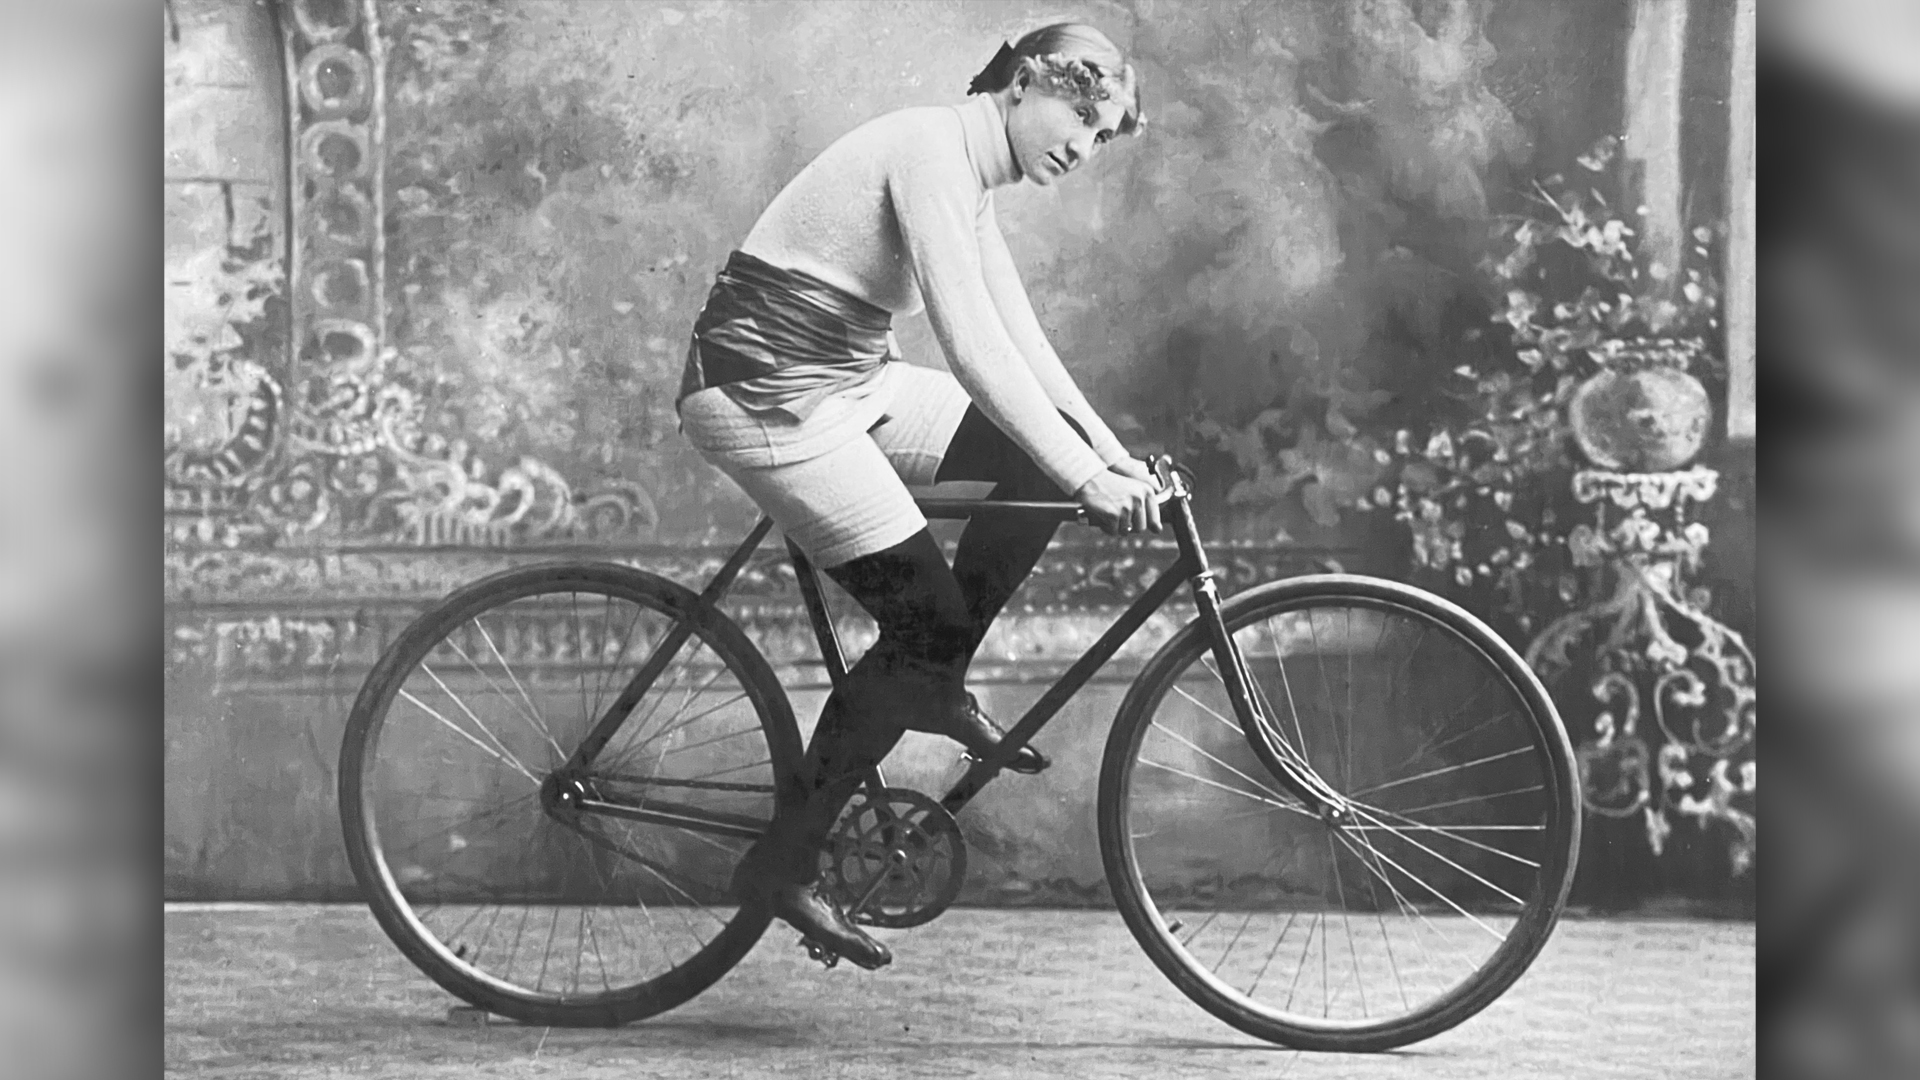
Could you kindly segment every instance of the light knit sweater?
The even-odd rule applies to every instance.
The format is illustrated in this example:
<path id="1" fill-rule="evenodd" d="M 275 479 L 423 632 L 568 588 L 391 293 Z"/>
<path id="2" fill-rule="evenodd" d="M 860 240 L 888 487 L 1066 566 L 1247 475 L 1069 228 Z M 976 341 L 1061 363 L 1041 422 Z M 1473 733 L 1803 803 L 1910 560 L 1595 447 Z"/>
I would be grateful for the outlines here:
<path id="1" fill-rule="evenodd" d="M 924 306 L 953 373 L 975 404 L 1069 494 L 1128 453 L 1079 391 L 1039 324 L 996 222 L 992 190 L 1022 180 L 995 99 L 978 94 L 957 107 L 909 107 L 872 120 L 834 142 L 798 174 L 767 207 L 740 249 L 773 265 L 808 273 L 898 315 L 913 315 Z M 1087 430 L 1091 447 L 1061 418 L 1063 411 Z"/>

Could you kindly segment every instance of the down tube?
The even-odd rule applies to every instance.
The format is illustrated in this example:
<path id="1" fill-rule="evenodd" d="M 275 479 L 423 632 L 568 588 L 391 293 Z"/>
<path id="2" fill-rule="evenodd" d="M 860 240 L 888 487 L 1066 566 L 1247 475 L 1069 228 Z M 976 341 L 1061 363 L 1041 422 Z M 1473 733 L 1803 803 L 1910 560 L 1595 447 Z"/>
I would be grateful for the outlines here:
<path id="1" fill-rule="evenodd" d="M 1143 624 L 1182 586 L 1184 580 L 1195 572 L 1198 564 L 1191 556 L 1184 554 L 1168 567 L 1029 709 L 1002 740 L 998 760 L 977 760 L 940 801 L 949 812 L 956 814 L 1003 769 L 1003 764 L 1028 743 Z"/>

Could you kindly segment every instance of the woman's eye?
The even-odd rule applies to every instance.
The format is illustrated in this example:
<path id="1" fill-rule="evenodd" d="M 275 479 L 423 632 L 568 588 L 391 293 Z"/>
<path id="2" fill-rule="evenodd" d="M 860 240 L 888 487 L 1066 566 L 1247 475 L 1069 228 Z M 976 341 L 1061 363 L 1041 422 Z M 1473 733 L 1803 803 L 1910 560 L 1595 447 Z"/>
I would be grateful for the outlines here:
<path id="1" fill-rule="evenodd" d="M 1111 140 L 1111 133 L 1104 131 L 1097 134 L 1096 139 L 1096 144 L 1104 144 Z"/>

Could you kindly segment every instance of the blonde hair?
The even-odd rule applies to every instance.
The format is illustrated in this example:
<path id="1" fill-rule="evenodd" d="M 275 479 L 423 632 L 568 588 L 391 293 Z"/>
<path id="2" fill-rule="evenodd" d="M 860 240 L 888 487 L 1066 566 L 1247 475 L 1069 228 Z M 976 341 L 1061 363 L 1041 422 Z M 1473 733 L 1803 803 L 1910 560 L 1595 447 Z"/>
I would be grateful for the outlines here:
<path id="1" fill-rule="evenodd" d="M 1034 85 L 1054 95 L 1087 101 L 1118 100 L 1125 111 L 1117 130 L 1119 134 L 1133 134 L 1144 122 L 1136 71 L 1110 39 L 1095 27 L 1076 23 L 1057 23 L 1031 31 L 1012 44 L 1003 44 L 992 60 L 974 77 L 968 93 L 993 93 L 1010 86 L 1023 71 L 1028 73 Z"/>

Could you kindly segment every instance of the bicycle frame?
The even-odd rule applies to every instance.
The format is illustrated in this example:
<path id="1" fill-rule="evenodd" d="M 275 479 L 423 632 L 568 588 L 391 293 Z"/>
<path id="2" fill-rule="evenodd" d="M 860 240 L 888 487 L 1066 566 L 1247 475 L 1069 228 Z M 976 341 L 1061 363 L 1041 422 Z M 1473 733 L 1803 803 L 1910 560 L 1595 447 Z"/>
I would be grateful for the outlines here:
<path id="1" fill-rule="evenodd" d="M 1173 489 L 1161 508 L 1179 549 L 1175 558 L 1006 733 L 996 754 L 975 761 L 940 800 L 947 811 L 957 814 L 1034 738 L 1134 633 L 1186 583 L 1191 588 L 1198 615 L 1209 634 L 1218 672 L 1252 750 L 1278 781 L 1308 807 L 1331 819 L 1344 813 L 1343 803 L 1271 729 L 1272 721 L 1247 689 L 1253 684 L 1223 620 L 1216 576 L 1199 541 L 1186 479 L 1162 460 L 1160 467 Z M 667 634 L 584 739 L 563 771 L 584 772 L 686 641 L 692 630 L 684 621 Z M 787 546 L 831 685 L 840 688 L 849 670 L 814 567 L 790 540 Z M 920 498 L 915 501 L 928 519 L 961 519 L 995 514 L 1085 521 L 1077 503 Z M 649 810 L 589 800 L 583 809 L 666 824 L 751 836 L 738 822 L 707 820 L 709 813 L 694 811 L 692 818 L 661 807 Z M 771 519 L 763 517 L 699 594 L 702 605 L 717 605 L 773 527 Z"/>

